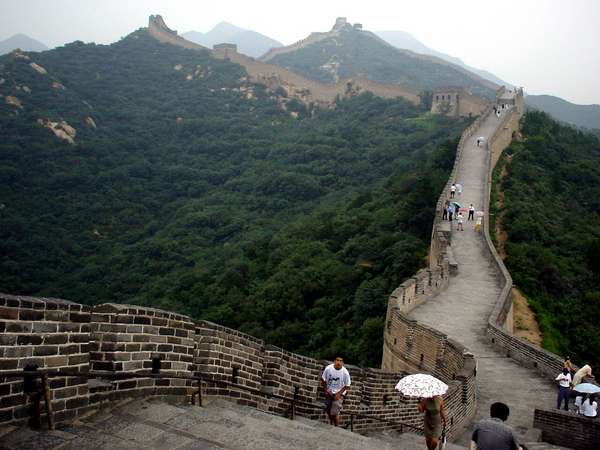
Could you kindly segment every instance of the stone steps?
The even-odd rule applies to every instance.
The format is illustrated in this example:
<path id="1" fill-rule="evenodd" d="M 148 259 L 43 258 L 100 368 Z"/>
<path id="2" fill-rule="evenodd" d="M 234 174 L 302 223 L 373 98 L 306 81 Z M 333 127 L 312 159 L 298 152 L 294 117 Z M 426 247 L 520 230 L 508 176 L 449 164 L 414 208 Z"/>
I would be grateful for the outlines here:
<path id="1" fill-rule="evenodd" d="M 360 435 L 341 428 L 335 428 L 323 423 L 302 418 L 293 421 L 248 407 L 242 406 L 220 399 L 210 399 L 204 407 L 171 403 L 161 399 L 154 398 L 123 403 L 110 410 L 102 410 L 71 425 L 52 431 L 10 427 L 0 429 L 1 449 L 64 449 L 158 449 L 302 449 L 411 450 L 424 447 L 424 437 L 412 434 L 381 433 L 370 436 Z M 464 450 L 464 447 L 448 444 L 447 450 Z"/>

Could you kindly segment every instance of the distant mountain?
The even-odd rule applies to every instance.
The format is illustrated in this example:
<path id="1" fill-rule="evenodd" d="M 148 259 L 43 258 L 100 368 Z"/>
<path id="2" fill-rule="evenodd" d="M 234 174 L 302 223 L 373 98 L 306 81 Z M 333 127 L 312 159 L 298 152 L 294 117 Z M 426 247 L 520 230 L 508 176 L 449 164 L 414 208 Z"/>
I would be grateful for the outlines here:
<path id="1" fill-rule="evenodd" d="M 588 105 L 580 105 L 571 103 L 561 98 L 550 95 L 527 95 L 525 98 L 525 103 L 527 107 L 539 110 L 546 112 L 558 120 L 575 126 L 598 130 L 600 127 L 600 105 L 596 104 Z"/>
<path id="2" fill-rule="evenodd" d="M 223 43 L 232 43 L 237 45 L 239 52 L 252 57 L 257 57 L 267 52 L 269 49 L 282 46 L 283 44 L 267 36 L 251 30 L 246 30 L 226 22 L 221 22 L 207 33 L 192 31 L 184 33 L 181 36 L 186 39 L 209 48 L 216 44 Z"/>
<path id="3" fill-rule="evenodd" d="M 0 42 L 0 55 L 8 53 L 18 48 L 24 51 L 44 51 L 49 49 L 46 45 L 26 35 L 22 34 L 17 34 L 9 38 Z"/>
<path id="4" fill-rule="evenodd" d="M 307 38 L 294 44 L 274 50 L 263 56 L 261 60 L 276 64 L 324 83 L 334 83 L 347 78 L 362 77 L 382 83 L 397 84 L 419 91 L 452 86 L 466 88 L 476 95 L 490 99 L 494 98 L 497 85 L 460 66 L 434 56 L 417 53 L 410 50 L 396 48 L 374 33 L 362 30 L 359 26 L 353 26 L 339 18 L 332 30 L 325 33 L 313 33 Z"/>
<path id="5" fill-rule="evenodd" d="M 374 33 L 393 46 L 402 49 L 406 49 L 418 53 L 437 57 L 454 64 L 461 66 L 470 71 L 490 81 L 499 85 L 504 85 L 509 87 L 513 85 L 499 78 L 493 74 L 485 70 L 475 68 L 464 63 L 461 59 L 435 50 L 428 47 L 408 32 L 402 31 L 379 31 Z"/>

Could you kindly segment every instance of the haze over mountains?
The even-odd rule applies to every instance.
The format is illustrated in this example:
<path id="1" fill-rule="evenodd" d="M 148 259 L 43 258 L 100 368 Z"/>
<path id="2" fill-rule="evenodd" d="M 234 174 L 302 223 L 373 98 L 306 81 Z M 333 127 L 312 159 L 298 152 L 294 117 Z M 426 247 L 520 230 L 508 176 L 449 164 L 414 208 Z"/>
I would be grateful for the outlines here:
<path id="1" fill-rule="evenodd" d="M 232 43 L 237 45 L 239 52 L 252 57 L 258 57 L 267 52 L 269 49 L 283 46 L 281 42 L 254 31 L 240 28 L 227 22 L 223 21 L 216 25 L 213 29 L 206 33 L 202 33 L 197 31 L 189 31 L 180 35 L 186 39 L 209 48 L 216 44 L 223 43 Z"/>
<path id="2" fill-rule="evenodd" d="M 450 86 L 462 87 L 484 98 L 493 99 L 498 86 L 463 68 L 436 57 L 419 54 L 392 46 L 373 33 L 363 30 L 358 26 L 349 24 L 343 19 L 338 19 L 332 30 L 326 33 L 313 33 L 305 41 L 273 51 L 261 58 L 264 61 L 281 66 L 323 83 L 336 83 L 340 80 L 356 77 L 366 78 L 380 83 L 397 84 L 419 91 L 429 91 Z"/>
<path id="3" fill-rule="evenodd" d="M 16 49 L 20 49 L 24 51 L 43 51 L 48 50 L 47 46 L 39 41 L 32 38 L 24 34 L 19 33 L 12 36 L 4 40 L 0 41 L 0 55 L 8 53 Z"/>
<path id="4" fill-rule="evenodd" d="M 428 47 L 408 32 L 402 31 L 377 31 L 375 34 L 390 44 L 397 48 L 410 50 L 416 53 L 434 56 L 463 67 L 480 76 L 499 85 L 504 85 L 508 87 L 513 85 L 504 81 L 488 71 L 472 67 L 464 63 L 460 58 L 437 51 Z"/>

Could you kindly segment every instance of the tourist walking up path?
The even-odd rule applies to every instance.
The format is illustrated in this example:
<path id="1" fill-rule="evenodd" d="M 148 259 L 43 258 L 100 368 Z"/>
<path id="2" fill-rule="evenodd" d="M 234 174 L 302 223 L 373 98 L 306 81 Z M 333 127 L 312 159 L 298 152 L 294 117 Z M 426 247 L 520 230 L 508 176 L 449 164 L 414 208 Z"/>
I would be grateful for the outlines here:
<path id="1" fill-rule="evenodd" d="M 498 353 L 487 343 L 486 328 L 488 319 L 501 291 L 503 281 L 489 257 L 483 234 L 474 232 L 472 222 L 467 222 L 464 232 L 457 231 L 453 224 L 451 240 L 452 249 L 458 265 L 458 273 L 451 277 L 448 288 L 413 311 L 410 317 L 441 331 L 467 347 L 476 356 L 478 365 L 477 372 L 478 406 L 475 421 L 487 417 L 491 403 L 502 402 L 509 405 L 511 412 L 508 422 L 519 434 L 532 427 L 534 408 L 553 408 L 556 403 L 557 389 L 553 379 L 545 379 L 502 354 Z M 462 202 L 467 205 L 473 204 L 476 210 L 482 210 L 484 201 L 488 151 L 477 147 L 477 138 L 483 136 L 487 145 L 500 122 L 495 115 L 491 114 L 465 143 L 456 178 L 463 183 Z M 468 444 L 470 430 L 466 430 L 459 442 L 464 445 Z"/>

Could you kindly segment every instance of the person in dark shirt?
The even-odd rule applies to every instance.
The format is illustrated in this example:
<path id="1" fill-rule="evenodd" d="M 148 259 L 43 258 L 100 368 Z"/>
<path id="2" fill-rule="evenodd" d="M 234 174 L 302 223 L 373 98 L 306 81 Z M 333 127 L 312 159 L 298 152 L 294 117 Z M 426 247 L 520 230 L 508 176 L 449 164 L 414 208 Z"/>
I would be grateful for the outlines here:
<path id="1" fill-rule="evenodd" d="M 516 436 L 512 428 L 504 423 L 508 417 L 510 412 L 509 408 L 505 403 L 497 402 L 490 406 L 490 414 L 491 418 L 479 421 L 475 427 L 471 439 L 471 450 L 522 450 L 518 443 Z"/>

